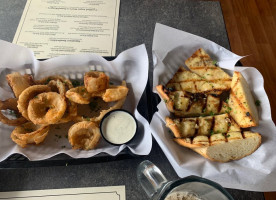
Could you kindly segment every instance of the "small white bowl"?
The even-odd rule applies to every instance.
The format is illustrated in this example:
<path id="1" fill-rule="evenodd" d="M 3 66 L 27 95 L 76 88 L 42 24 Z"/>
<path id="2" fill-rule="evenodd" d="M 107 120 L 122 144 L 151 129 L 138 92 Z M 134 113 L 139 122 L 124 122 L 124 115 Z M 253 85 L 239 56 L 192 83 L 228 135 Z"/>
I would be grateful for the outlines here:
<path id="1" fill-rule="evenodd" d="M 130 113 L 128 111 L 120 109 L 116 109 L 116 110 L 111 111 L 106 114 L 101 121 L 100 126 L 100 131 L 103 138 L 109 143 L 113 145 L 119 146 L 120 145 L 130 143 L 134 138 L 137 132 L 138 126 L 136 118 Z"/>

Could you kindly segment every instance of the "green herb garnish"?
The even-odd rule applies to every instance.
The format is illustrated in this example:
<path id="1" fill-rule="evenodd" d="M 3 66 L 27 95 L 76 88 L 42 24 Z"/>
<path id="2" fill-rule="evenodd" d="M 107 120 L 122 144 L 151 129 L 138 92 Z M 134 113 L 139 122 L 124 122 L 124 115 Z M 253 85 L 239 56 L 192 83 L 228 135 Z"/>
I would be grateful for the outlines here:
<path id="1" fill-rule="evenodd" d="M 260 100 L 256 100 L 255 103 L 256 106 L 260 106 L 261 102 Z"/>

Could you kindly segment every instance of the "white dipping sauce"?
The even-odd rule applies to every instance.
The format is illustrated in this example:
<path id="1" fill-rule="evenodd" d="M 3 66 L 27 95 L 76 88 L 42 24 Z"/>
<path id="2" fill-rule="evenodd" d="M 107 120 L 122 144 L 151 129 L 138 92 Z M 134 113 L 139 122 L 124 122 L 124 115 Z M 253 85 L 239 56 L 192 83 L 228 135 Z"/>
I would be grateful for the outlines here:
<path id="1" fill-rule="evenodd" d="M 136 131 L 136 124 L 135 120 L 131 115 L 126 112 L 122 111 L 117 111 L 110 113 L 103 121 L 101 127 L 102 133 L 106 140 L 107 140 L 112 143 L 117 144 L 122 144 L 127 142 L 132 139 Z"/>

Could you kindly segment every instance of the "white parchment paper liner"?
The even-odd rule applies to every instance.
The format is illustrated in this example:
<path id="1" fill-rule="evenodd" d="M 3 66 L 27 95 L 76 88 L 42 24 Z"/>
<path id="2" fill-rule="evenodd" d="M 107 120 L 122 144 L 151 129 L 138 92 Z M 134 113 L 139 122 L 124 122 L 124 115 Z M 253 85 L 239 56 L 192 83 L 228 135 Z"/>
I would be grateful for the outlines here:
<path id="1" fill-rule="evenodd" d="M 264 81 L 262 76 L 258 70 L 252 67 L 234 67 L 235 64 L 241 57 L 210 41 L 192 34 L 171 28 L 161 24 L 156 24 L 152 48 L 153 52 L 154 67 L 153 88 L 156 93 L 155 86 L 159 84 L 165 84 L 173 75 L 181 65 L 183 66 L 186 59 L 191 56 L 194 51 L 201 47 L 205 49 L 210 54 L 212 58 L 217 60 L 220 66 L 226 69 L 231 74 L 234 70 L 241 71 L 249 85 L 255 98 L 261 101 L 261 105 L 258 108 L 260 119 L 260 125 L 250 130 L 258 132 L 262 135 L 262 144 L 257 151 L 251 155 L 240 160 L 224 163 L 213 162 L 208 160 L 189 149 L 176 144 L 172 139 L 172 135 L 165 126 L 164 120 L 169 114 L 163 101 L 158 104 L 158 111 L 154 115 L 150 125 L 154 137 L 162 149 L 175 170 L 179 177 L 185 177 L 191 175 L 196 175 L 213 180 L 225 187 L 239 189 L 257 191 L 276 191 L 276 134 L 275 125 L 271 118 L 271 111 L 269 101 L 264 88 Z"/>
<path id="2" fill-rule="evenodd" d="M 0 93 L 1 101 L 14 96 L 6 82 L 5 74 L 15 71 L 25 71 L 28 69 L 33 72 L 36 79 L 57 74 L 66 75 L 74 79 L 83 76 L 84 72 L 89 71 L 92 67 L 98 70 L 105 71 L 110 77 L 111 81 L 114 81 L 119 84 L 125 79 L 130 90 L 123 108 L 133 113 L 138 121 L 138 134 L 134 141 L 127 145 L 113 146 L 101 139 L 100 143 L 96 149 L 88 151 L 73 150 L 65 136 L 67 132 L 68 125 L 62 125 L 57 129 L 52 129 L 50 133 L 42 144 L 36 146 L 32 145 L 26 148 L 22 148 L 18 146 L 10 139 L 10 135 L 14 127 L 8 126 L 0 123 L 0 161 L 15 153 L 19 153 L 24 155 L 31 160 L 40 160 L 48 158 L 61 153 L 64 153 L 74 158 L 87 158 L 103 152 L 114 156 L 121 152 L 124 148 L 128 148 L 133 153 L 139 155 L 146 155 L 150 152 L 152 144 L 152 139 L 148 122 L 137 110 L 137 105 L 146 86 L 148 78 L 148 57 L 145 45 L 141 45 L 127 50 L 123 52 L 113 61 L 106 61 L 103 57 L 93 54 L 84 54 L 64 56 L 54 58 L 43 61 L 36 60 L 32 51 L 26 48 L 15 45 L 4 41 L 0 41 Z"/>

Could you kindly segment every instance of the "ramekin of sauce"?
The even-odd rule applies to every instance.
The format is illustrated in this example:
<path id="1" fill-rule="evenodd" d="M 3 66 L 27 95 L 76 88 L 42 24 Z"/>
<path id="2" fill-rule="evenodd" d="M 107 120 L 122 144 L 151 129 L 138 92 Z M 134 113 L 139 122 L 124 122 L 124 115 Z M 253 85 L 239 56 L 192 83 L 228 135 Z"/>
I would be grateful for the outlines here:
<path id="1" fill-rule="evenodd" d="M 138 126 L 136 118 L 130 113 L 128 111 L 120 109 L 116 109 L 107 113 L 103 118 L 100 124 L 100 131 L 103 138 L 109 143 L 113 145 L 120 145 L 128 143 L 132 141 L 135 136 L 137 132 Z"/>

